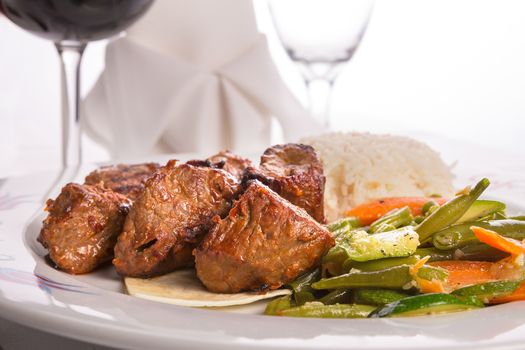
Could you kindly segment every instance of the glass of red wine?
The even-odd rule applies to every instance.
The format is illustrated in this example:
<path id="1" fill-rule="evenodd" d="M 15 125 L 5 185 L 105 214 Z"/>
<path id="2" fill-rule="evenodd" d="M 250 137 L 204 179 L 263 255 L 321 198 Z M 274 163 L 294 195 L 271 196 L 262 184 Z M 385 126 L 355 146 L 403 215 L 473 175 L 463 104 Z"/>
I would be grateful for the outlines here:
<path id="1" fill-rule="evenodd" d="M 113 36 L 124 30 L 145 13 L 154 0 L 0 0 L 0 11 L 15 24 L 24 29 L 39 36 L 53 41 L 60 56 L 65 79 L 62 130 L 62 162 L 64 167 L 78 166 L 81 162 L 81 154 L 79 108 L 80 65 L 83 52 L 88 42 Z"/>

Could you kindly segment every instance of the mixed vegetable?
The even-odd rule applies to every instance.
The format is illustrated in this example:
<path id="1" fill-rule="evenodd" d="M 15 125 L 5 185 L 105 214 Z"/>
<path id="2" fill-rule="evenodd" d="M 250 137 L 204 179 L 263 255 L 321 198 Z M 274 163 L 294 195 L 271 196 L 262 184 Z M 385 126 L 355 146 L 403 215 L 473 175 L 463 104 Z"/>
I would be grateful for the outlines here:
<path id="1" fill-rule="evenodd" d="M 326 226 L 336 238 L 336 245 L 324 256 L 321 267 L 307 273 L 290 283 L 292 295 L 275 299 L 266 306 L 265 314 L 296 317 L 349 318 L 413 316 L 476 309 L 489 305 L 525 299 L 525 216 L 509 217 L 505 213 L 506 206 L 503 202 L 478 199 L 490 183 L 488 179 L 482 179 L 474 187 L 461 190 L 454 199 L 401 197 L 384 199 L 363 204 L 348 211 L 347 217 Z"/>

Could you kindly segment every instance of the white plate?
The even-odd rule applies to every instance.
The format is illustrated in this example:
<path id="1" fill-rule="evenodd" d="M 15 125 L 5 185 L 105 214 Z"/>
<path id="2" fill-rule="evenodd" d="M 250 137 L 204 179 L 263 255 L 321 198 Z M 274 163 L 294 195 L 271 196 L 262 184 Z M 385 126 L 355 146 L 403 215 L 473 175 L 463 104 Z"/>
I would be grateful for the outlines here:
<path id="1" fill-rule="evenodd" d="M 242 307 L 225 311 L 187 308 L 134 298 L 123 293 L 121 281 L 110 266 L 95 273 L 81 276 L 72 276 L 51 268 L 44 259 L 45 252 L 35 240 L 38 234 L 43 216 L 41 212 L 44 196 L 56 177 L 54 172 L 7 179 L 0 187 L 0 308 L 2 317 L 39 329 L 77 339 L 104 345 L 137 349 L 210 348 L 219 349 L 262 348 L 311 349 L 443 349 L 523 348 L 525 341 L 525 302 L 518 302 L 462 313 L 418 318 L 336 320 L 280 318 L 251 314 L 262 306 Z M 508 201 L 525 204 L 525 182 L 519 172 L 492 176 L 493 185 L 490 193 Z M 479 178 L 478 173 L 471 172 L 458 179 L 463 185 L 468 178 Z M 93 166 L 82 170 L 91 170 Z"/>

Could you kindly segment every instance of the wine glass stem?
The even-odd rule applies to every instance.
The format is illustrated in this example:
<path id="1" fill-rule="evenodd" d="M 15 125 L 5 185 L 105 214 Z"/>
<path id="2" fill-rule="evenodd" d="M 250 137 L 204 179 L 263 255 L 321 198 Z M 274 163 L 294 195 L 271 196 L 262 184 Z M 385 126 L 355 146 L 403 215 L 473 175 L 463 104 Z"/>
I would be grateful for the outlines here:
<path id="1" fill-rule="evenodd" d="M 80 66 L 83 52 L 85 48 L 86 44 L 77 42 L 57 42 L 55 44 L 60 56 L 63 74 L 62 97 L 62 163 L 63 167 L 67 167 L 78 166 L 81 162 L 81 140 L 80 125 L 79 106 L 80 84 Z"/>
<path id="2" fill-rule="evenodd" d="M 310 112 L 313 116 L 321 121 L 327 128 L 331 128 L 330 108 L 330 104 L 333 87 L 333 80 L 320 78 L 315 78 L 313 79 L 305 79 L 306 86 L 308 91 L 309 107 Z"/>

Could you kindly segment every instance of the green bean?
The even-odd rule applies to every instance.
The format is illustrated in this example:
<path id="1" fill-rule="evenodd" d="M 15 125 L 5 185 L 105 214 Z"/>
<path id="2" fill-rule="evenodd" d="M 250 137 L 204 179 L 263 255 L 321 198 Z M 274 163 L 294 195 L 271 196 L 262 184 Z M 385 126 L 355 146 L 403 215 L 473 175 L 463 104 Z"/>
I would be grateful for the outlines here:
<path id="1" fill-rule="evenodd" d="M 375 308 L 375 306 L 354 304 L 345 304 L 325 305 L 319 302 L 312 302 L 299 307 L 296 307 L 281 311 L 279 314 L 282 316 L 295 317 L 331 318 L 366 318 Z"/>
<path id="2" fill-rule="evenodd" d="M 413 278 L 410 272 L 410 265 L 402 265 L 383 270 L 367 272 L 358 272 L 350 273 L 330 278 L 320 280 L 312 284 L 312 288 L 319 290 L 326 289 L 335 289 L 370 288 L 401 289 L 413 282 Z"/>
<path id="3" fill-rule="evenodd" d="M 467 260 L 490 261 L 496 261 L 509 255 L 508 254 L 482 243 L 476 242 L 464 246 L 460 249 L 444 250 L 440 250 L 436 248 L 421 248 L 417 249 L 415 255 L 418 255 L 422 257 L 427 256 L 431 256 L 428 262 L 450 260 Z"/>
<path id="4" fill-rule="evenodd" d="M 293 294 L 296 306 L 297 305 L 302 305 L 306 303 L 307 302 L 315 301 L 316 299 L 315 295 L 311 292 L 302 290 L 304 291 L 294 292 Z"/>
<path id="5" fill-rule="evenodd" d="M 358 217 L 346 217 L 326 225 L 327 228 L 333 235 L 335 237 L 339 236 L 341 233 L 357 228 L 362 227 L 360 220 Z"/>
<path id="6" fill-rule="evenodd" d="M 424 216 L 428 216 L 434 210 L 436 210 L 439 206 L 439 205 L 436 201 L 432 200 L 423 205 L 422 209 L 422 213 Z M 436 208 L 436 209 L 432 209 L 432 208 Z"/>
<path id="7" fill-rule="evenodd" d="M 490 183 L 489 179 L 484 178 L 476 184 L 474 188 L 467 194 L 461 194 L 443 205 L 429 216 L 420 224 L 415 229 L 419 235 L 421 243 L 424 243 L 431 239 L 432 234 L 445 228 L 455 223 L 468 209 L 489 185 Z"/>
<path id="8" fill-rule="evenodd" d="M 427 247 L 429 248 L 418 248 L 415 253 L 415 255 L 417 255 L 421 257 L 430 256 L 430 258 L 428 262 L 438 261 L 449 260 L 453 260 L 454 258 L 454 252 L 452 251 L 445 251 L 437 249 L 432 247 Z"/>
<path id="9" fill-rule="evenodd" d="M 276 315 L 281 311 L 288 309 L 292 307 L 291 302 L 291 296 L 289 295 L 285 295 L 287 296 L 280 297 L 273 300 L 269 303 L 267 305 L 264 312 L 265 315 Z"/>
<path id="10" fill-rule="evenodd" d="M 321 272 L 319 268 L 317 268 L 297 278 L 297 279 L 290 283 L 290 287 L 293 289 L 293 293 L 295 302 L 298 306 L 302 305 L 307 302 L 315 300 L 314 291 L 311 287 L 312 283 L 320 279 L 321 275 Z"/>
<path id="11" fill-rule="evenodd" d="M 358 262 L 351 259 L 346 260 L 343 266 L 343 270 L 349 273 L 351 269 L 356 269 L 362 271 L 375 271 L 382 270 L 402 265 L 413 265 L 420 259 L 416 252 L 416 255 L 412 255 L 407 257 L 391 258 L 380 259 L 376 260 L 372 260 L 364 262 Z"/>
<path id="12" fill-rule="evenodd" d="M 413 217 L 410 210 L 408 206 L 393 210 L 372 223 L 369 230 L 370 233 L 376 233 L 390 231 L 411 224 L 413 220 Z"/>
<path id="13" fill-rule="evenodd" d="M 502 251 L 495 248 L 489 246 L 483 243 L 472 243 L 454 251 L 441 251 L 444 252 L 453 252 L 454 259 L 459 260 L 466 260 L 489 261 L 497 261 L 508 256 L 508 254 Z"/>
<path id="14" fill-rule="evenodd" d="M 313 270 L 304 274 L 297 278 L 292 282 L 291 281 L 290 285 L 294 291 L 298 292 L 306 289 L 310 287 L 311 283 L 318 280 L 321 276 L 320 270 L 321 269 L 317 268 Z"/>
<path id="15" fill-rule="evenodd" d="M 425 217 L 423 216 L 418 216 L 414 217 L 414 222 L 415 224 L 419 224 L 425 220 Z"/>
<path id="16" fill-rule="evenodd" d="M 321 302 L 326 305 L 334 304 L 345 303 L 349 302 L 351 300 L 352 294 L 351 290 L 345 289 L 336 289 L 326 295 L 319 300 Z"/>
<path id="17" fill-rule="evenodd" d="M 501 220 L 508 219 L 504 211 L 498 211 L 491 215 L 489 219 L 492 220 Z"/>
<path id="18" fill-rule="evenodd" d="M 506 237 L 521 240 L 525 239 L 525 221 L 506 219 L 504 220 L 493 220 L 486 222 L 473 222 L 456 225 L 451 226 L 434 234 L 433 239 L 433 243 L 436 248 L 444 250 L 448 250 L 461 247 L 473 242 L 478 242 L 477 238 L 470 228 L 472 226 L 477 226 L 494 231 Z"/>
<path id="19" fill-rule="evenodd" d="M 405 298 L 409 296 L 409 294 L 403 293 L 397 291 L 385 289 L 360 289 L 355 291 L 354 298 L 355 303 L 364 304 L 379 306 L 382 306 L 389 303 Z"/>
<path id="20" fill-rule="evenodd" d="M 434 261 L 449 260 L 453 260 L 454 256 L 453 252 L 446 252 L 431 248 L 421 248 L 416 250 L 416 254 L 406 257 L 381 259 L 364 262 L 357 262 L 350 259 L 343 264 L 343 270 L 348 272 L 352 269 L 363 271 L 377 271 L 401 265 L 412 265 L 418 262 L 423 257 L 430 256 L 429 262 Z"/>

